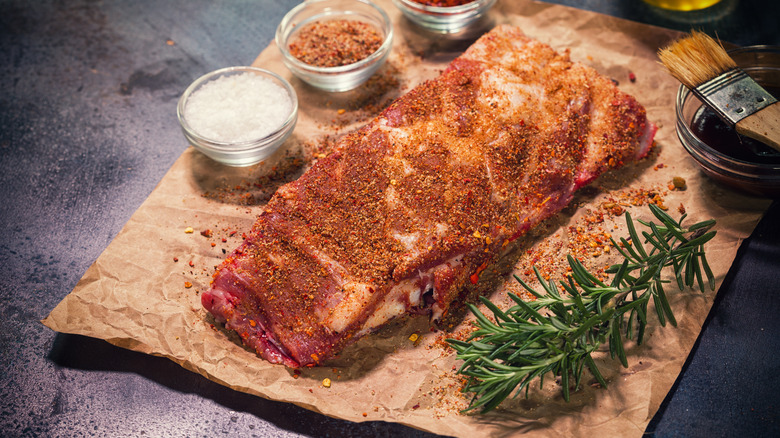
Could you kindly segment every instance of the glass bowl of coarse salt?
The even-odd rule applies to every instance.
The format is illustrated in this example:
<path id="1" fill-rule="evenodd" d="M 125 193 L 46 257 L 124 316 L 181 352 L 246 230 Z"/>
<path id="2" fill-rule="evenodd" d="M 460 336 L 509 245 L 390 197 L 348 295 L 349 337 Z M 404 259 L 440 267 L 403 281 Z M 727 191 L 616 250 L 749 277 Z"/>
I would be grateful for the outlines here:
<path id="1" fill-rule="evenodd" d="M 297 95 L 291 85 L 282 77 L 272 72 L 255 67 L 239 66 L 220 69 L 202 76 L 193 82 L 183 93 L 178 103 L 177 113 L 184 135 L 195 148 L 207 156 L 222 164 L 239 167 L 257 164 L 275 152 L 292 133 L 297 121 L 298 109 Z"/>
<path id="2" fill-rule="evenodd" d="M 312 86 L 328 92 L 342 92 L 356 88 L 370 78 L 385 62 L 392 48 L 393 28 L 390 19 L 384 10 L 369 0 L 307 0 L 290 10 L 281 21 L 276 31 L 275 42 L 281 53 L 285 64 L 295 76 Z"/>

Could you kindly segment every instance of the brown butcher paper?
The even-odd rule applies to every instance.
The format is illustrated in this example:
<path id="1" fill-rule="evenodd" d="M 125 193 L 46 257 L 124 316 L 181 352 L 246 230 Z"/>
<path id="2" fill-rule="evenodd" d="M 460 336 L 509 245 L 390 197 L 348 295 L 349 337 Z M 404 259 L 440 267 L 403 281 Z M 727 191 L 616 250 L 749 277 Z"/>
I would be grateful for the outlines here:
<path id="1" fill-rule="evenodd" d="M 651 219 L 646 202 L 660 202 L 674 218 L 687 211 L 690 223 L 715 217 L 717 237 L 706 246 L 718 287 L 732 263 L 741 241 L 749 235 L 770 201 L 740 194 L 708 180 L 683 150 L 674 133 L 674 98 L 678 83 L 657 63 L 656 50 L 680 35 L 675 32 L 570 8 L 527 1 L 499 1 L 477 31 L 453 37 L 433 36 L 408 23 L 389 0 L 375 0 L 390 14 L 397 36 L 388 64 L 368 83 L 350 93 L 330 94 L 316 90 L 291 77 L 273 43 L 252 63 L 285 76 L 297 90 L 300 104 L 299 122 L 291 139 L 267 162 L 246 169 L 220 166 L 189 147 L 74 288 L 43 322 L 53 330 L 99 338 L 124 348 L 164 357 L 227 387 L 273 400 L 289 402 L 323 414 L 352 421 L 389 421 L 440 434 L 458 436 L 505 436 L 524 433 L 530 436 L 640 436 L 673 384 L 698 335 L 716 292 L 667 289 L 679 327 L 661 326 L 652 314 L 643 345 L 627 344 L 628 368 L 604 355 L 597 357 L 609 386 L 601 389 L 586 370 L 581 388 L 565 403 L 553 377 L 489 414 L 461 414 L 469 399 L 459 393 L 462 382 L 452 369 L 460 364 L 442 339 L 465 332 L 471 319 L 464 311 L 452 318 L 452 325 L 434 331 L 425 317 L 401 319 L 358 341 L 325 366 L 297 371 L 265 362 L 214 321 L 200 305 L 200 294 L 207 289 L 215 267 L 235 248 L 277 186 L 292 179 L 328 151 L 333 139 L 368 120 L 390 101 L 425 79 L 433 78 L 480 34 L 497 23 L 517 24 L 527 34 L 616 80 L 622 90 L 636 97 L 659 128 L 653 153 L 642 162 L 603 176 L 579 194 L 567 208 L 522 239 L 506 266 L 486 272 L 477 292 L 487 294 L 498 304 L 507 304 L 507 291 L 522 292 L 510 273 L 530 280 L 530 265 L 539 266 L 554 278 L 565 270 L 565 255 L 589 245 L 578 241 L 598 235 L 626 236 L 623 216 L 604 214 L 606 205 L 616 204 L 636 218 Z M 616 262 L 615 254 L 600 247 L 584 256 L 587 266 L 596 268 Z M 669 189 L 674 177 L 685 179 L 685 190 Z"/>

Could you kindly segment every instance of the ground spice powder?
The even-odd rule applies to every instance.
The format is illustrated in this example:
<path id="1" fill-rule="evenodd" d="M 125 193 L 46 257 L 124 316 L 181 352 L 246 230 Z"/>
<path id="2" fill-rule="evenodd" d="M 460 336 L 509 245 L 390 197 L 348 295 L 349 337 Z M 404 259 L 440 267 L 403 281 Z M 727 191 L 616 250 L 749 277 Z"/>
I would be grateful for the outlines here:
<path id="1" fill-rule="evenodd" d="M 373 26 L 362 21 L 340 19 L 340 20 L 319 21 L 308 25 L 302 28 L 288 48 L 292 56 L 307 64 L 319 67 L 333 67 L 353 64 L 368 57 L 379 49 L 383 42 L 383 38 L 379 31 Z"/>

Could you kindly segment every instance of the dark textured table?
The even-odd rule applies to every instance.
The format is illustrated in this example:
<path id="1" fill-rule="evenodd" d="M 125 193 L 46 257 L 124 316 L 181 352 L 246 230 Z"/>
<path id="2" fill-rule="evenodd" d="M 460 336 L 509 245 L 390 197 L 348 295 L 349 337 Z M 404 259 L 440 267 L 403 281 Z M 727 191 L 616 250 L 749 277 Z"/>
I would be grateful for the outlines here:
<path id="1" fill-rule="evenodd" d="M 0 265 L 5 270 L 0 280 L 0 436 L 430 436 L 403 426 L 379 422 L 358 424 L 328 418 L 288 404 L 274 402 L 226 389 L 163 359 L 127 351 L 94 339 L 54 333 L 39 322 L 73 287 L 187 146 L 177 126 L 175 106 L 180 93 L 196 76 L 223 66 L 249 64 L 271 40 L 276 24 L 297 0 L 221 1 L 194 0 L 94 1 L 0 0 L 0 184 L 4 198 L 0 207 Z M 703 331 L 676 384 L 647 430 L 655 436 L 780 436 L 780 356 L 780 282 L 780 203 L 775 202 L 750 238 L 741 247 Z M 725 0 L 714 15 L 694 14 L 694 23 L 647 7 L 638 0 L 566 1 L 556 2 L 684 31 L 692 27 L 717 32 L 722 39 L 738 44 L 780 44 L 778 1 Z"/>

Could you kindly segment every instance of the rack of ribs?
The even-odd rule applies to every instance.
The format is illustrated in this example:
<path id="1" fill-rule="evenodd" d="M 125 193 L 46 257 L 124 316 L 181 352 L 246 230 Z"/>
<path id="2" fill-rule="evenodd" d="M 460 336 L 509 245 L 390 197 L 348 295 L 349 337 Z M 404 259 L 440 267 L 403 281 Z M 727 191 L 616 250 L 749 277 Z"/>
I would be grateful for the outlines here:
<path id="1" fill-rule="evenodd" d="M 202 304 L 225 327 L 238 333 L 244 343 L 270 362 L 295 367 L 320 365 L 354 341 L 396 317 L 409 314 L 428 314 L 434 320 L 440 319 L 452 304 L 461 300 L 467 282 L 477 282 L 482 271 L 503 256 L 509 243 L 568 204 L 576 190 L 606 171 L 646 156 L 656 130 L 639 103 L 593 69 L 571 61 L 567 51 L 562 54 L 508 26 L 500 26 L 482 36 L 436 78 L 422 83 L 401 97 L 368 124 L 343 137 L 330 155 L 318 161 L 297 180 L 280 188 L 264 208 L 243 243 L 218 266 L 209 291 L 202 294 Z"/>

